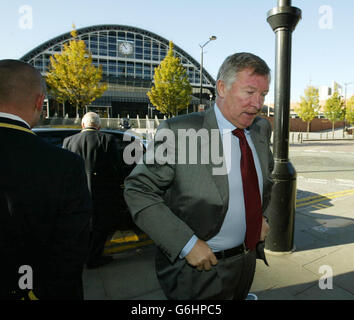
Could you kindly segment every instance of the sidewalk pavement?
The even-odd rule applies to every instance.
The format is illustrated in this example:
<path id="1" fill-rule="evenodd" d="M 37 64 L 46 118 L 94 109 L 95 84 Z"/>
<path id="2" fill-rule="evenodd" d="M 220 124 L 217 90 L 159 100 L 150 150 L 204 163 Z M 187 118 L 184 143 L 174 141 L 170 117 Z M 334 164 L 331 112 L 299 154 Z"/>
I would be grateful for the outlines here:
<path id="1" fill-rule="evenodd" d="M 295 229 L 294 238 L 295 250 L 288 254 L 276 254 L 267 252 L 268 268 L 261 260 L 257 261 L 256 273 L 251 292 L 256 294 L 259 300 L 341 300 L 354 299 L 354 188 L 341 192 L 336 192 L 332 198 L 329 194 L 325 197 L 320 195 L 310 197 L 298 201 L 295 217 Z M 154 263 L 154 244 L 148 244 L 141 248 L 114 254 L 115 261 L 110 264 L 97 269 L 84 271 L 84 281 L 85 299 L 130 300 L 162 300 L 166 299 L 160 287 L 155 274 Z"/>
<path id="2" fill-rule="evenodd" d="M 267 256 L 269 267 L 265 266 L 261 261 L 257 261 L 257 270 L 251 291 L 257 294 L 260 300 L 328 300 L 343 300 L 354 299 L 354 189 L 333 193 L 333 198 L 319 197 L 310 199 L 306 202 L 298 202 L 295 217 L 295 234 L 294 239 L 295 251 L 289 254 L 276 254 L 268 252 Z"/>

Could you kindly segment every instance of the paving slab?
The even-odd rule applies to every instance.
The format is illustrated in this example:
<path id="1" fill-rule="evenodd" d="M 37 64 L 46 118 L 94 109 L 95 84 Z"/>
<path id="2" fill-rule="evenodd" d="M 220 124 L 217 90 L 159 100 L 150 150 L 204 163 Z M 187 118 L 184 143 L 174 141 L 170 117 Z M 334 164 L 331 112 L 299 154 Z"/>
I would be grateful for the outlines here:
<path id="1" fill-rule="evenodd" d="M 318 284 L 314 284 L 308 289 L 303 292 L 299 293 L 296 297 L 297 300 L 353 300 L 354 296 L 349 292 L 342 288 L 335 285 L 333 285 L 332 289 L 321 289 Z"/>

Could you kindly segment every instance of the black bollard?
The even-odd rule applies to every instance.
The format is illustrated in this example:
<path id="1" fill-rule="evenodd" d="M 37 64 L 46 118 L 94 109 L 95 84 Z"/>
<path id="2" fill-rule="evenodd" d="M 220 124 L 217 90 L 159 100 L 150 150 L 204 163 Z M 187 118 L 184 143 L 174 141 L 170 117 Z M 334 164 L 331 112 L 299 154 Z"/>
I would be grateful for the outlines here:
<path id="1" fill-rule="evenodd" d="M 292 33 L 301 17 L 301 10 L 291 6 L 291 0 L 278 0 L 278 7 L 274 8 L 268 12 L 267 20 L 276 35 L 275 87 L 275 99 L 273 152 L 275 163 L 274 170 L 272 174 L 274 182 L 271 201 L 266 213 L 269 219 L 270 231 L 266 240 L 266 249 L 273 252 L 291 252 L 294 248 L 294 228 L 296 197 L 296 172 L 288 157 L 289 153 L 289 135 L 290 91 L 291 69 L 291 39 Z"/>

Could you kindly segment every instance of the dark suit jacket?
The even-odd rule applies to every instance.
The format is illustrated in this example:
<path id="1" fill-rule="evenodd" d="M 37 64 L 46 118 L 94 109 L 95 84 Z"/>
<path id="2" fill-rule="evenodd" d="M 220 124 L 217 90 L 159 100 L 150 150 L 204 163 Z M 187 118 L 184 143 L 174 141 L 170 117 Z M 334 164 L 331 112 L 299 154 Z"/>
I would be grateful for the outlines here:
<path id="1" fill-rule="evenodd" d="M 86 128 L 79 133 L 64 139 L 63 144 L 64 148 L 79 155 L 84 159 L 89 188 L 90 189 L 95 209 L 95 219 L 94 223 L 112 228 L 119 223 L 123 223 L 119 217 L 119 213 L 122 203 L 122 191 L 119 183 L 122 175 L 121 170 L 122 170 L 121 159 L 117 146 L 116 140 L 114 136 L 110 134 L 101 132 L 94 128 Z"/>
<path id="2" fill-rule="evenodd" d="M 212 132 L 216 132 L 219 144 L 219 154 L 223 156 L 222 145 L 215 114 L 213 107 L 205 112 L 195 113 L 166 120 L 160 126 L 156 134 L 154 144 L 149 144 L 148 149 L 144 157 L 144 164 L 138 164 L 125 181 L 125 198 L 132 215 L 137 225 L 149 235 L 160 249 L 157 266 L 158 274 L 169 273 L 173 279 L 174 273 L 170 272 L 180 252 L 193 234 L 203 240 L 207 241 L 218 233 L 223 223 L 229 202 L 228 177 L 226 173 L 216 175 L 213 171 L 215 161 L 211 160 L 212 155 L 210 151 L 208 164 L 190 164 L 181 164 L 177 163 L 180 150 L 178 140 L 161 140 L 165 129 L 169 129 L 177 137 L 180 129 L 206 130 L 212 137 Z M 263 213 L 267 207 L 270 199 L 271 189 L 273 183 L 270 177 L 273 167 L 273 159 L 270 149 L 271 126 L 267 120 L 257 117 L 249 130 L 260 162 L 263 178 Z M 157 164 L 146 164 L 146 160 L 152 148 L 155 155 L 161 154 L 158 150 L 163 148 L 174 150 L 176 164 Z M 200 142 L 189 150 L 190 139 L 186 146 L 186 158 L 189 159 L 189 153 L 196 149 L 199 156 L 203 146 L 212 149 L 214 143 L 211 138 L 206 142 Z"/>
<path id="3" fill-rule="evenodd" d="M 41 299 L 83 299 L 83 291 L 81 277 L 84 263 L 88 254 L 89 222 L 92 208 L 89 195 L 83 161 L 78 156 L 49 144 L 34 134 L 24 123 L 0 117 L 0 144 L 2 150 L 0 160 L 0 254 L 1 258 L 0 269 L 0 298 L 8 299 L 17 295 L 9 296 L 9 290 L 16 290 L 18 297 L 24 292 L 18 288 L 18 281 L 23 275 L 19 273 L 19 266 L 29 265 L 33 271 L 33 292 Z"/>

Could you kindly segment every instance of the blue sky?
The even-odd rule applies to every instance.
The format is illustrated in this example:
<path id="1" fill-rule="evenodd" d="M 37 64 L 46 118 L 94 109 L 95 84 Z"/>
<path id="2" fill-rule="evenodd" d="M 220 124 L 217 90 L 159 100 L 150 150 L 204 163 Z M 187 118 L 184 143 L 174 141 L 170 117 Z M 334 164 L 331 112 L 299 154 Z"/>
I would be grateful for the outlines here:
<path id="1" fill-rule="evenodd" d="M 211 35 L 217 36 L 217 40 L 209 43 L 204 49 L 204 67 L 215 78 L 219 67 L 226 56 L 238 51 L 247 51 L 257 54 L 267 61 L 272 70 L 274 70 L 275 50 L 275 35 L 266 21 L 267 12 L 278 4 L 276 0 L 180 0 L 176 1 L 166 0 L 99 0 L 49 0 L 11 0 L 0 4 L 0 32 L 1 38 L 0 59 L 10 58 L 17 59 L 45 41 L 71 30 L 72 22 L 78 28 L 101 24 L 118 24 L 134 26 L 148 30 L 170 40 L 193 56 L 196 60 L 200 61 L 200 44 L 205 43 Z M 302 10 L 302 19 L 293 33 L 292 76 L 291 101 L 297 101 L 309 83 L 316 86 L 331 85 L 333 80 L 341 83 L 354 82 L 354 0 L 293 0 L 292 5 Z M 25 6 L 30 7 L 32 11 L 32 27 L 24 18 L 25 14 L 19 10 Z M 273 102 L 273 82 L 266 102 Z M 354 93 L 354 84 L 347 87 L 348 97 Z"/>

